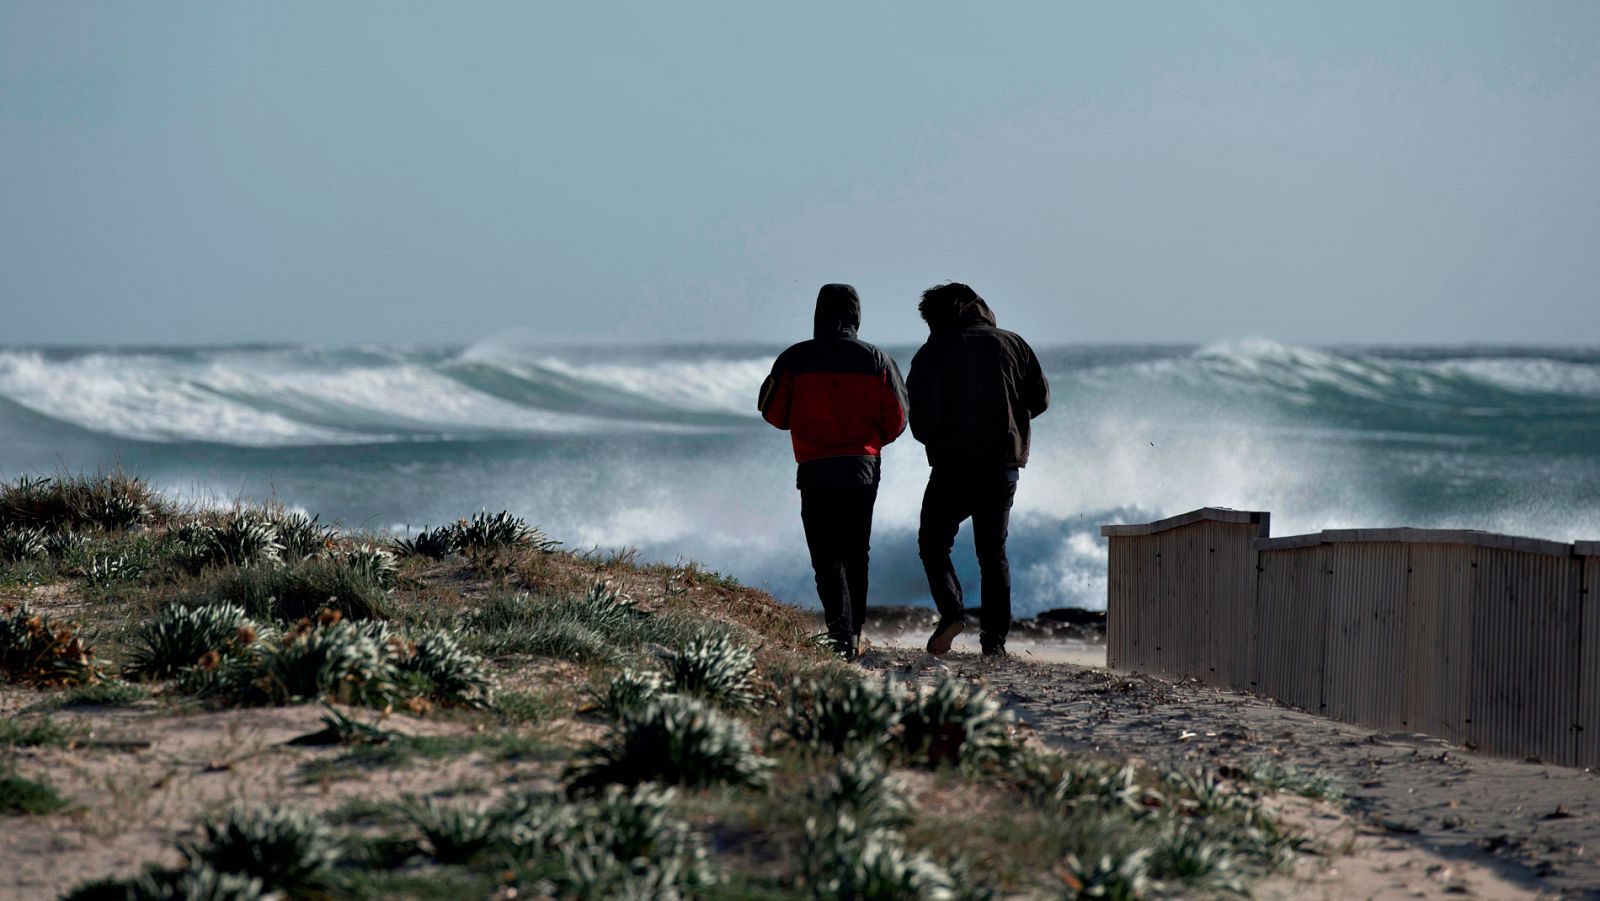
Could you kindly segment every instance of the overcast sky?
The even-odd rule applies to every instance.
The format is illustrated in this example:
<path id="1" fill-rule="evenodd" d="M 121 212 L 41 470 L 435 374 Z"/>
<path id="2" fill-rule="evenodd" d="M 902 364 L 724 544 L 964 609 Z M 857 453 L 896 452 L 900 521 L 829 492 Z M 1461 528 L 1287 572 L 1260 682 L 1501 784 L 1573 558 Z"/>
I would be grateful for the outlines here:
<path id="1" fill-rule="evenodd" d="M 816 285 L 847 280 L 862 290 L 868 338 L 902 342 L 922 335 L 913 307 L 920 289 L 949 278 L 973 283 L 1008 325 L 1037 341 L 1213 341 L 1258 336 L 1293 342 L 1600 342 L 1600 2 L 1042 3 L 416 3 L 187 3 L 0 0 L 0 344 L 107 342 L 467 342 L 511 332 L 539 341 L 791 340 L 808 331 Z"/>

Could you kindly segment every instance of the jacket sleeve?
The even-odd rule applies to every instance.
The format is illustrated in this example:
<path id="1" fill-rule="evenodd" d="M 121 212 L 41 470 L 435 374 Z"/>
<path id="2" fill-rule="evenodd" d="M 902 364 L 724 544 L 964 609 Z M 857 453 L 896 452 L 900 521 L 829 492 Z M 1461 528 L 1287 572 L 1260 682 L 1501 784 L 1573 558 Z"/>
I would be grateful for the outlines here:
<path id="1" fill-rule="evenodd" d="M 882 444 L 887 445 L 897 439 L 905 430 L 907 423 L 907 413 L 909 406 L 906 387 L 895 361 L 885 355 L 886 363 L 880 384 L 879 397 L 879 428 Z"/>
<path id="2" fill-rule="evenodd" d="M 1023 396 L 1030 419 L 1035 418 L 1047 410 L 1051 401 L 1050 387 L 1035 353 L 1024 341 L 1023 345 L 1026 352 L 1026 364 Z"/>
<path id="3" fill-rule="evenodd" d="M 939 381 L 937 373 L 931 370 L 932 363 L 925 347 L 914 356 L 908 382 L 909 426 L 914 438 L 925 445 L 933 438 L 942 412 L 942 400 L 939 394 Z"/>
<path id="4" fill-rule="evenodd" d="M 758 398 L 758 408 L 764 419 L 775 427 L 785 430 L 789 429 L 793 395 L 793 376 L 784 365 L 784 360 L 781 355 L 774 363 L 772 371 L 762 385 Z"/>

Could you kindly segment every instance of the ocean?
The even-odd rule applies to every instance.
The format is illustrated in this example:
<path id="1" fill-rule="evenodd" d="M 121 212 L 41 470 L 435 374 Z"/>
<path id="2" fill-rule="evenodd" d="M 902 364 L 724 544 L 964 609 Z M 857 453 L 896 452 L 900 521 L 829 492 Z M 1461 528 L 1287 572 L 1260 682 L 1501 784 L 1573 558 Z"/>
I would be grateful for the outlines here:
<path id="1" fill-rule="evenodd" d="M 759 420 L 754 399 L 778 346 L 739 345 L 539 349 L 488 341 L 467 348 L 291 347 L 0 349 L 0 477 L 123 468 L 186 500 L 207 505 L 272 499 L 352 528 L 403 532 L 485 510 L 510 509 L 577 550 L 636 548 L 643 559 L 692 560 L 802 605 L 816 605 L 799 518 L 788 437 Z M 1562 540 L 1600 538 L 1600 349 L 1455 347 L 1313 348 L 1253 340 L 1198 347 L 1086 345 L 1039 348 L 1055 403 L 1036 424 L 1033 457 L 1019 487 L 1010 538 L 1016 612 L 1104 606 L 1106 550 L 1097 528 L 1103 523 L 1144 521 L 1207 505 L 1272 511 L 1275 535 L 1330 528 L 1398 526 L 1476 528 Z M 887 449 L 873 541 L 873 604 L 929 604 L 915 546 L 917 512 L 928 467 L 909 433 Z M 966 531 L 957 546 L 961 575 L 976 597 L 976 565 Z M 915 347 L 888 347 L 905 368 Z"/>

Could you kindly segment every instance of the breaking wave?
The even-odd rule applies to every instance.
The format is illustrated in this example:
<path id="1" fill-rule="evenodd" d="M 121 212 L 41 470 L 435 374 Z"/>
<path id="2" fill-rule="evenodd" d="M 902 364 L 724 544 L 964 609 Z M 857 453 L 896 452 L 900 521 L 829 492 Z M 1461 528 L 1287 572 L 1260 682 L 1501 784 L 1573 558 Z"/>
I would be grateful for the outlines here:
<path id="1" fill-rule="evenodd" d="M 188 496 L 268 496 L 365 528 L 437 523 L 482 507 L 510 507 L 581 547 L 634 546 L 654 558 L 693 557 L 799 603 L 813 599 L 786 436 L 759 422 L 753 400 L 777 347 L 733 346 L 531 349 L 490 342 L 466 349 L 251 347 L 196 349 L 0 349 L 0 477 L 27 470 L 127 465 Z M 1103 604 L 1105 559 L 1099 524 L 1162 516 L 1205 504 L 1273 510 L 1276 533 L 1364 524 L 1485 528 L 1561 539 L 1600 537 L 1600 350 L 1561 348 L 1313 348 L 1245 340 L 1202 347 L 1083 346 L 1042 349 L 1056 404 L 1040 421 L 1012 523 L 1013 567 L 1019 611 Z M 909 437 L 888 448 L 874 536 L 874 601 L 885 603 L 926 602 L 913 536 L 926 465 Z M 962 560 L 964 581 L 976 578 L 969 548 Z M 888 348 L 905 365 L 914 348 Z"/>

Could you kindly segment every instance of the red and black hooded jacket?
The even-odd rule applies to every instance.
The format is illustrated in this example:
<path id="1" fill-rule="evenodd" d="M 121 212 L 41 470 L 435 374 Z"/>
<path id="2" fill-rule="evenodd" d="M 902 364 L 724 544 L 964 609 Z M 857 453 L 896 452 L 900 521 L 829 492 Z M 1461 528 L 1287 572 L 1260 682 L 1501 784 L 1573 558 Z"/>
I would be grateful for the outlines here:
<path id="1" fill-rule="evenodd" d="M 906 389 L 897 365 L 884 351 L 857 338 L 862 308 L 855 288 L 840 283 L 822 286 L 817 299 L 814 339 L 793 345 L 778 356 L 760 391 L 758 406 L 763 416 L 772 426 L 790 431 L 798 467 L 797 484 L 799 488 L 878 484 L 880 449 L 895 440 L 907 426 Z"/>

